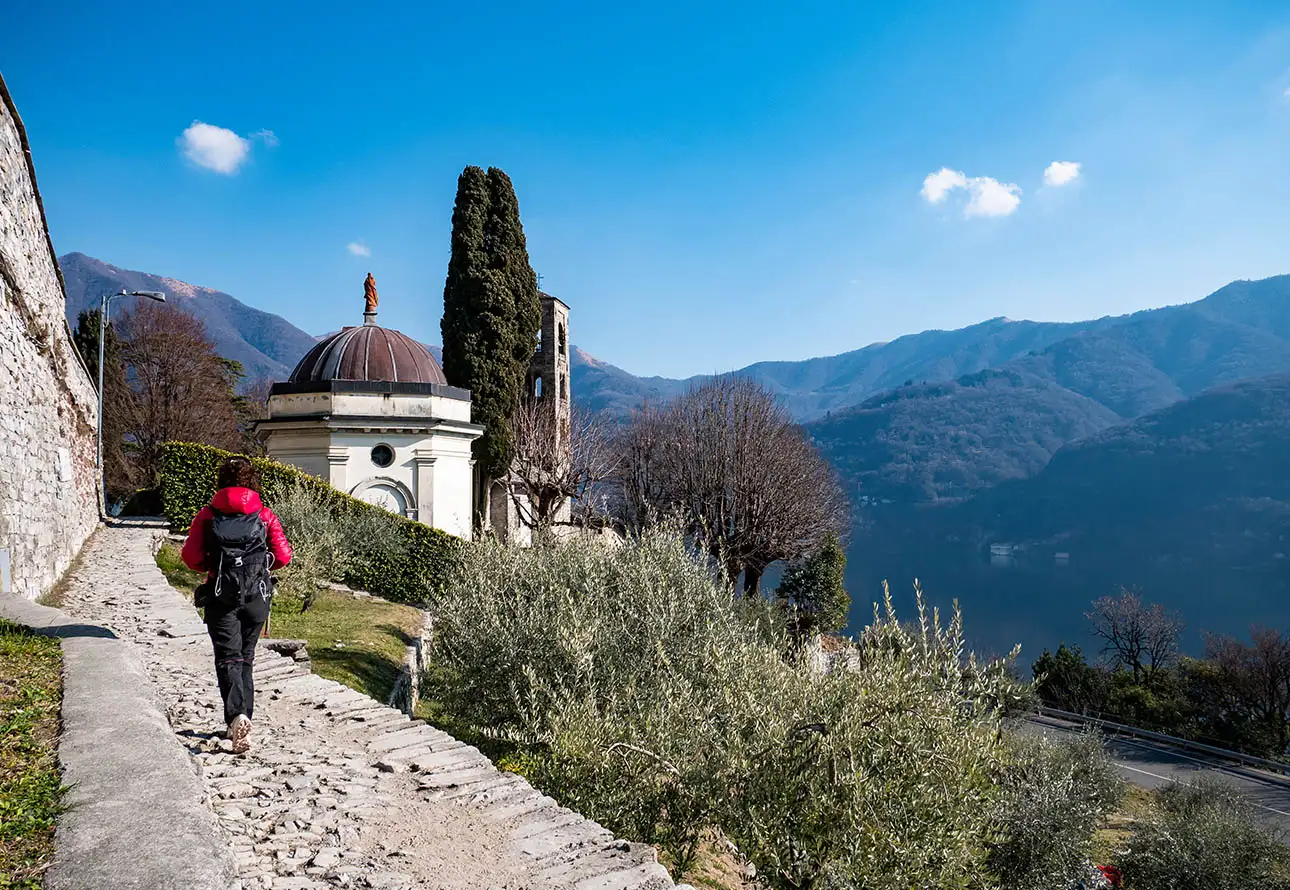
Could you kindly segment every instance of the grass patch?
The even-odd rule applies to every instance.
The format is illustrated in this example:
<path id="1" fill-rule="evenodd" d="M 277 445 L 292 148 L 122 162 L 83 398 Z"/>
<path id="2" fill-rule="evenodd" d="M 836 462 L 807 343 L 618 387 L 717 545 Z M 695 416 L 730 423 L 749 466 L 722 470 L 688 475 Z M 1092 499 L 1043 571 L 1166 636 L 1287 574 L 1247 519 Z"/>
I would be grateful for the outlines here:
<path id="1" fill-rule="evenodd" d="M 708 832 L 701 841 L 694 861 L 684 876 L 685 881 L 698 890 L 740 890 L 754 886 L 745 877 L 745 866 L 738 857 L 727 848 L 725 840 L 716 832 Z M 674 866 L 665 852 L 660 850 L 660 861 L 671 870 Z"/>
<path id="2" fill-rule="evenodd" d="M 343 592 L 320 589 L 310 610 L 301 614 L 301 599 L 280 593 L 274 597 L 267 636 L 306 641 L 316 675 L 339 682 L 382 703 L 387 703 L 412 639 L 421 633 L 422 615 L 420 609 L 372 598 L 355 598 Z M 166 542 L 157 553 L 157 564 L 172 587 L 192 599 L 192 592 L 206 575 L 183 564 L 177 544 Z"/>
<path id="3" fill-rule="evenodd" d="M 370 599 L 357 599 L 338 591 L 320 590 L 311 609 L 301 614 L 301 600 L 284 596 L 274 597 L 270 626 L 274 637 L 306 640 L 315 672 L 386 703 L 405 659 L 406 648 L 422 630 L 423 614 L 414 607 Z"/>
<path id="4" fill-rule="evenodd" d="M 180 547 L 174 543 L 168 541 L 162 545 L 156 556 L 156 562 L 171 586 L 183 593 L 191 600 L 195 589 L 205 578 L 204 573 L 193 571 L 184 564 L 180 555 Z"/>
<path id="5" fill-rule="evenodd" d="M 1153 799 L 1150 791 L 1135 785 L 1127 784 L 1125 793 L 1118 808 L 1108 816 L 1105 822 L 1095 834 L 1092 854 L 1094 863 L 1104 864 L 1114 861 L 1117 853 L 1125 847 L 1134 830 L 1136 823 L 1150 812 L 1153 806 Z"/>
<path id="6" fill-rule="evenodd" d="M 424 616 L 417 608 L 373 598 L 356 598 L 342 592 L 323 589 L 318 591 L 313 606 L 302 614 L 300 599 L 279 593 L 273 599 L 267 637 L 305 640 L 316 673 L 386 703 L 405 659 L 406 648 L 421 631 Z M 195 588 L 205 577 L 203 573 L 194 572 L 183 565 L 178 545 L 168 541 L 159 550 L 155 560 L 170 584 L 191 598 Z"/>
<path id="7" fill-rule="evenodd" d="M 61 651 L 57 640 L 39 635 L 0 619 L 0 887 L 10 890 L 37 890 L 54 853 L 54 826 L 59 812 L 62 789 L 57 767 L 56 748 L 60 728 L 59 713 L 62 692 Z"/>

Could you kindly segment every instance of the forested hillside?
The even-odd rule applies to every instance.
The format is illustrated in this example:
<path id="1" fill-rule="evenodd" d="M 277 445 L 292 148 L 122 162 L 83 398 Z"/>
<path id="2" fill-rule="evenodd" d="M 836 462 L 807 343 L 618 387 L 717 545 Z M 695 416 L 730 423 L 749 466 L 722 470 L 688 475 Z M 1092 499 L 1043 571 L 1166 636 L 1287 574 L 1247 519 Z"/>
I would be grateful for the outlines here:
<path id="1" fill-rule="evenodd" d="M 872 398 L 861 405 L 807 425 L 808 432 L 846 480 L 853 498 L 873 498 L 905 504 L 966 496 L 1005 480 L 1029 477 L 1043 468 L 1055 451 L 1068 441 L 1090 435 L 1120 421 L 1114 412 L 1095 401 L 1036 376 L 1008 370 L 987 370 L 946 383 L 915 384 Z"/>
<path id="2" fill-rule="evenodd" d="M 275 380 L 285 380 L 296 363 L 316 342 L 314 337 L 277 315 L 250 306 L 223 292 L 154 274 L 122 269 L 80 253 L 70 253 L 59 259 L 66 290 L 66 310 L 70 324 L 75 326 L 78 313 L 85 309 L 97 309 L 102 295 L 123 290 L 157 290 L 165 293 L 169 302 L 197 316 L 204 324 L 206 334 L 214 343 L 220 356 L 241 362 L 248 379 L 262 376 Z M 116 316 L 131 307 L 137 298 L 123 297 L 113 301 L 111 313 Z"/>
<path id="3" fill-rule="evenodd" d="M 1096 325 L 1000 365 L 997 372 L 962 377 L 955 382 L 905 386 L 807 425 L 808 429 L 858 493 L 909 502 L 968 496 L 1000 482 L 1032 475 L 1063 445 L 1169 405 L 1223 383 L 1290 370 L 1290 277 L 1283 276 L 1262 281 L 1233 283 L 1198 303 L 1139 313 Z"/>
<path id="4" fill-rule="evenodd" d="M 1134 548 L 1152 547 L 1160 555 L 1185 560 L 1203 557 L 1237 564 L 1271 557 L 1285 548 L 1285 533 L 1290 530 L 1290 374 L 1279 374 L 1218 388 L 1065 447 L 1035 477 L 1002 485 L 961 509 L 961 515 L 997 537 L 1040 540 L 1057 538 L 1093 542 L 1104 548 L 1126 540 Z"/>

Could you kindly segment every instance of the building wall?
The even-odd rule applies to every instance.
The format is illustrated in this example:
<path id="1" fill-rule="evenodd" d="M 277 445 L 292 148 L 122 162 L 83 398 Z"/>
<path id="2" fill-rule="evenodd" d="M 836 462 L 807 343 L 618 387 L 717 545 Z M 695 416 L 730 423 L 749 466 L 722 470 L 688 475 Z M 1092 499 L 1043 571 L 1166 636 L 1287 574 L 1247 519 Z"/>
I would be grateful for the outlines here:
<path id="1" fill-rule="evenodd" d="M 273 396 L 273 413 L 275 417 L 324 414 L 331 415 L 401 418 L 436 418 L 470 423 L 470 400 L 437 396 L 370 393 L 321 393 L 278 394 Z"/>
<path id="2" fill-rule="evenodd" d="M 450 422 L 443 429 L 428 431 L 398 430 L 398 418 L 391 418 L 387 430 L 366 423 L 352 427 L 340 420 L 341 429 L 321 420 L 291 421 L 293 412 L 281 408 L 299 405 L 304 396 L 273 396 L 270 400 L 270 421 L 266 430 L 266 447 L 271 458 L 296 467 L 329 482 L 335 488 L 388 509 L 396 509 L 425 524 L 467 539 L 472 536 L 473 472 L 471 445 L 481 428 L 466 423 Z M 372 460 L 372 448 L 383 443 L 395 453 L 392 464 L 379 468 Z"/>
<path id="3" fill-rule="evenodd" d="M 94 387 L 72 344 L 66 322 L 63 287 L 29 161 L 29 145 L 5 85 L 0 78 L 0 551 L 8 551 L 12 591 L 32 599 L 50 588 L 98 523 L 96 451 L 97 398 Z"/>

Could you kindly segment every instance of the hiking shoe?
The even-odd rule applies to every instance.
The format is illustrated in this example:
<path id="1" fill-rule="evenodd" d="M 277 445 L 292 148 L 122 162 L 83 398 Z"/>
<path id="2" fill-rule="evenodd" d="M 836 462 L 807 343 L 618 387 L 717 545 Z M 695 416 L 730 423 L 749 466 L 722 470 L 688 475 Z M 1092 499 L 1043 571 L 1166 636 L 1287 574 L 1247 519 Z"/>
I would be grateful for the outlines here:
<path id="1" fill-rule="evenodd" d="M 228 725 L 228 736 L 232 743 L 232 754 L 244 754 L 250 749 L 251 720 L 244 715 L 239 714 Z"/>

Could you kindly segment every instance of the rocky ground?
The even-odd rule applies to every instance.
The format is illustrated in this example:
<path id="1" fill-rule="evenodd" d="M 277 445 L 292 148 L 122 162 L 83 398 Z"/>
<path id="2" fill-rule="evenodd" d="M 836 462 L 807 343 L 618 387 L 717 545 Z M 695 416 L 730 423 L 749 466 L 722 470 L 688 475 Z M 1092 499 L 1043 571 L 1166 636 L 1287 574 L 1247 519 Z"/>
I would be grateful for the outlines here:
<path id="1" fill-rule="evenodd" d="M 110 527 L 92 537 L 62 591 L 61 607 L 75 618 L 107 627 L 136 648 L 178 740 L 189 752 L 235 858 L 243 890 L 305 890 L 309 888 L 437 888 L 531 890 L 569 886 L 585 890 L 651 890 L 672 885 L 649 847 L 616 841 L 609 832 L 543 796 L 518 777 L 497 771 L 477 750 L 339 684 L 317 677 L 289 658 L 264 650 L 256 656 L 256 708 L 251 753 L 234 757 L 225 739 L 210 646 L 195 609 L 165 581 L 152 559 L 156 529 Z"/>

